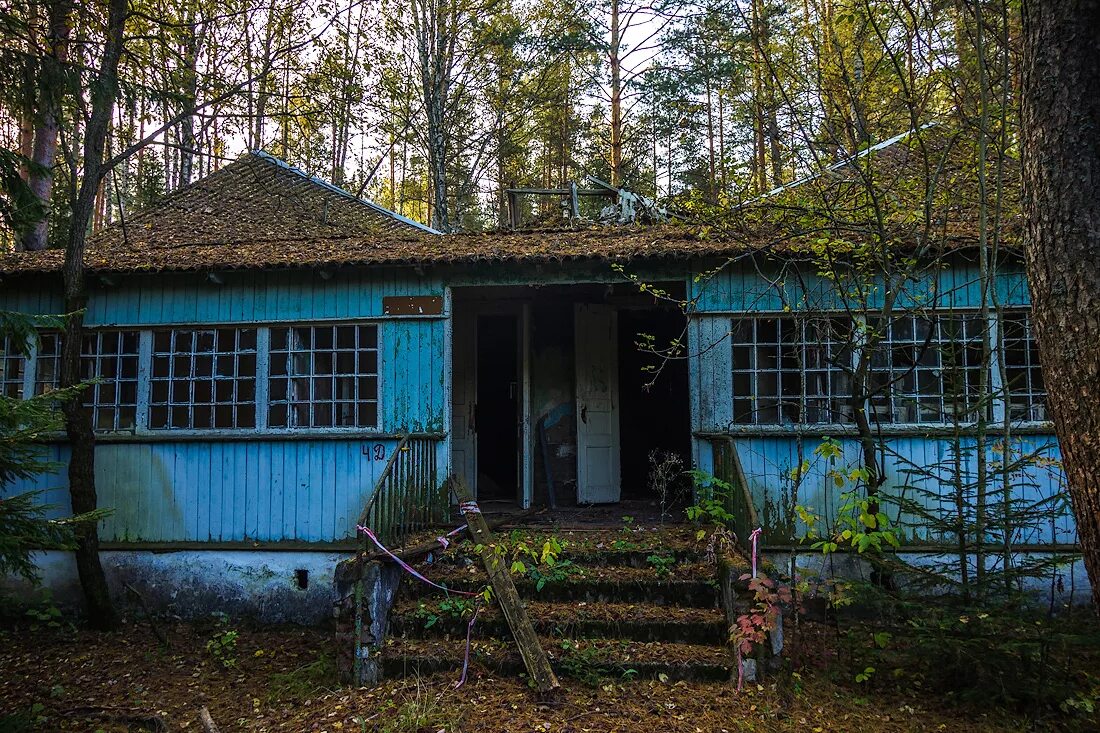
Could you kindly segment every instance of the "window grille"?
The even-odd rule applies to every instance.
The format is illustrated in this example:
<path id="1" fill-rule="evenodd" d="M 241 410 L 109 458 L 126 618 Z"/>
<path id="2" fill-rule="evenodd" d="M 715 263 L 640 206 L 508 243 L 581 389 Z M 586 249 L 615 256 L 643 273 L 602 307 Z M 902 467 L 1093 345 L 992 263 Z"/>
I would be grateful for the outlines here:
<path id="1" fill-rule="evenodd" d="M 214 329 L 183 329 L 153 332 L 153 345 L 149 425 L 150 429 L 231 429 L 256 427 L 257 330 L 253 329 L 218 328 Z"/>
<path id="2" fill-rule="evenodd" d="M 87 382 L 97 378 L 101 381 L 90 385 L 85 393 L 85 405 L 91 409 L 94 429 L 98 431 L 126 430 L 134 428 L 136 421 L 138 381 L 139 335 L 138 331 L 98 331 L 84 334 L 82 345 L 81 378 Z"/>
<path id="3" fill-rule="evenodd" d="M 378 424 L 378 374 L 377 325 L 317 325 L 271 328 L 268 426 L 279 428 L 374 427 Z"/>
<path id="4" fill-rule="evenodd" d="M 35 395 L 45 394 L 58 388 L 60 380 L 61 334 L 57 332 L 45 332 L 40 334 L 35 360 Z"/>
<path id="5" fill-rule="evenodd" d="M 10 336 L 0 337 L 0 396 L 16 399 L 22 399 L 24 392 L 24 384 L 26 365 L 26 358 L 16 346 L 16 340 Z"/>
<path id="6" fill-rule="evenodd" d="M 851 421 L 851 371 L 853 330 L 849 319 L 838 317 L 773 316 L 737 319 L 732 323 L 734 422 L 745 424 L 834 423 Z"/>
<path id="7" fill-rule="evenodd" d="M 1007 413 L 1010 420 L 1023 421 L 1043 421 L 1048 419 L 1046 408 L 1046 388 L 1039 360 L 1038 346 L 1029 313 L 1007 313 L 1001 323 L 1001 352 L 1006 382 L 1004 386 Z"/>
<path id="8" fill-rule="evenodd" d="M 985 325 L 979 314 L 945 314 L 930 318 L 908 314 L 892 320 L 871 356 L 869 383 L 871 419 L 881 423 L 936 423 L 953 420 L 973 420 L 978 409 L 991 410 L 990 400 L 983 401 L 980 386 L 982 367 L 982 335 Z"/>

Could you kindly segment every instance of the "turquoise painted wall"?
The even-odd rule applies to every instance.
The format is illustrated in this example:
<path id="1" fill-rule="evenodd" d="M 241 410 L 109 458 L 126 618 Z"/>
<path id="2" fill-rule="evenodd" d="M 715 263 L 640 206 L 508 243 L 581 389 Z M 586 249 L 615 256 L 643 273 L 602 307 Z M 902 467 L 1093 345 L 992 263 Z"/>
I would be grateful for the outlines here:
<path id="1" fill-rule="evenodd" d="M 338 271 L 327 280 L 314 273 L 224 273 L 221 286 L 196 275 L 126 277 L 113 286 L 98 286 L 90 300 L 86 324 L 93 327 L 142 327 L 172 325 L 374 320 L 379 325 L 379 428 L 323 435 L 297 430 L 292 436 L 236 431 L 182 438 L 167 431 L 152 431 L 144 435 L 104 438 L 96 447 L 98 503 L 114 513 L 103 523 L 101 538 L 106 541 L 287 541 L 328 542 L 353 538 L 356 519 L 397 441 L 390 436 L 408 431 L 442 431 L 449 421 L 447 360 L 448 318 L 385 317 L 382 298 L 391 295 L 445 295 L 439 278 L 417 275 L 411 270 Z M 55 283 L 33 282 L 17 288 L 6 283 L 0 295 L 0 308 L 31 313 L 56 313 L 62 311 Z M 9 493 L 45 488 L 44 500 L 67 512 L 68 501 L 64 468 L 57 472 L 6 488 Z M 50 457 L 64 464 L 68 450 L 60 444 L 49 445 Z M 444 444 L 438 451 L 439 470 L 446 470 L 447 452 Z"/>
<path id="2" fill-rule="evenodd" d="M 224 284 L 214 284 L 199 275 L 129 276 L 94 291 L 87 318 L 90 326 L 146 326 L 176 324 L 259 323 L 376 319 L 380 329 L 381 429 L 338 436 L 264 437 L 245 441 L 212 437 L 173 441 L 171 434 L 101 443 L 97 449 L 97 472 L 101 504 L 116 510 L 104 524 L 104 539 L 158 541 L 334 541 L 353 536 L 352 520 L 366 500 L 384 463 L 363 449 L 381 443 L 387 456 L 395 441 L 385 434 L 411 430 L 442 430 L 449 422 L 449 318 L 397 319 L 384 317 L 381 299 L 387 295 L 442 295 L 449 285 L 510 285 L 621 281 L 623 276 L 604 265 L 564 263 L 537 267 L 444 268 L 419 274 L 409 269 L 337 270 L 329 280 L 311 272 L 223 273 Z M 729 329 L 730 312 L 782 310 L 775 283 L 784 288 L 789 303 L 799 303 L 803 289 L 795 277 L 779 278 L 779 270 L 744 262 L 726 267 L 712 280 L 695 280 L 682 262 L 627 268 L 648 281 L 684 278 L 699 307 L 690 324 L 690 394 L 693 431 L 731 431 L 732 387 L 730 349 L 721 344 Z M 790 524 L 790 506 L 797 501 L 822 513 L 834 510 L 839 493 L 824 488 L 820 465 L 813 465 L 794 498 L 789 473 L 801 454 L 810 458 L 820 435 L 799 437 L 789 431 L 737 429 L 736 438 L 758 507 L 778 534 L 798 534 Z M 947 441 L 926 425 L 919 432 L 891 437 L 888 443 L 900 458 L 889 466 L 888 491 L 905 486 L 904 463 L 931 465 L 946 456 Z M 943 306 L 972 307 L 977 304 L 976 268 L 960 261 L 936 274 L 936 286 L 916 284 L 907 289 L 908 298 L 936 298 Z M 62 310 L 55 286 L 27 281 L 0 289 L 0 308 L 43 314 Z M 998 295 L 1006 307 L 1029 304 L 1022 270 L 1009 267 L 998 279 Z M 1029 498 L 1053 495 L 1062 479 L 1056 468 L 1046 468 L 1021 481 Z M 62 471 L 15 488 L 48 488 L 47 499 L 64 507 L 67 500 Z M 1022 542 L 1072 542 L 1072 520 L 1067 517 Z M 804 279 L 814 308 L 825 302 L 826 284 L 811 275 Z M 695 440 L 695 461 L 703 471 L 713 467 L 707 440 Z M 1058 458 L 1053 435 L 1041 432 L 1024 437 L 1029 445 L 1051 445 L 1051 458 Z M 857 457 L 854 438 L 836 430 L 849 461 Z M 439 471 L 449 469 L 449 445 L 440 445 Z M 54 458 L 64 461 L 64 448 L 54 445 Z"/>
<path id="3" fill-rule="evenodd" d="M 835 516 L 842 492 L 823 476 L 828 467 L 812 454 L 825 434 L 840 441 L 844 455 L 839 463 L 858 466 L 860 451 L 851 426 L 826 426 L 815 432 L 802 432 L 782 426 L 733 425 L 732 355 L 728 337 L 732 319 L 737 313 L 782 312 L 786 302 L 794 311 L 837 307 L 836 288 L 813 273 L 785 271 L 773 264 L 746 261 L 725 266 L 712 277 L 690 278 L 690 296 L 699 300 L 689 326 L 690 352 L 699 355 L 690 362 L 693 431 L 704 433 L 727 433 L 733 435 L 769 543 L 786 543 L 804 535 L 806 527 L 794 521 L 794 505 L 802 505 L 821 516 Z M 917 499 L 928 508 L 939 502 L 916 489 L 933 487 L 933 482 L 906 469 L 945 465 L 952 456 L 952 440 L 943 427 L 922 425 L 896 428 L 884 438 L 888 455 L 884 491 Z M 1025 454 L 1041 452 L 1047 465 L 1035 465 L 1013 479 L 1016 499 L 1027 506 L 1054 499 L 1064 485 L 1064 476 L 1057 464 L 1047 464 L 1061 457 L 1050 425 L 1029 425 L 1025 435 L 1018 436 L 1017 450 Z M 959 259 L 920 282 L 908 284 L 900 301 L 901 308 L 915 302 L 943 308 L 976 308 L 981 303 L 977 266 Z M 1062 503 L 1062 515 L 1046 525 L 1016 532 L 1014 542 L 1024 544 L 1072 544 L 1076 538 L 1071 511 Z M 1023 265 L 1006 266 L 996 277 L 998 301 L 1006 308 L 1027 308 L 1030 304 Z M 896 517 L 912 543 L 945 542 L 917 524 L 914 517 Z M 712 472 L 714 463 L 709 440 L 695 439 L 695 462 L 701 470 Z M 962 438 L 964 473 L 977 473 L 973 438 Z M 811 461 L 810 471 L 796 484 L 790 472 L 805 459 Z M 1001 455 L 990 452 L 989 461 L 1001 461 Z M 869 302 L 878 302 L 878 292 Z"/>

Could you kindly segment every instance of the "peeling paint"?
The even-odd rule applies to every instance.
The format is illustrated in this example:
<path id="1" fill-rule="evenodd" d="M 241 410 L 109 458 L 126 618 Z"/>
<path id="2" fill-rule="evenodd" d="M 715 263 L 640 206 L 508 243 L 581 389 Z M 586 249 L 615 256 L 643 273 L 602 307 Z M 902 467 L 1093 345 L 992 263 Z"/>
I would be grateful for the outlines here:
<path id="1" fill-rule="evenodd" d="M 127 584 L 139 591 L 151 609 L 187 619 L 203 618 L 220 611 L 234 618 L 249 618 L 264 623 L 291 623 L 314 625 L 330 620 L 336 598 L 333 575 L 337 563 L 348 557 L 349 553 L 198 550 L 162 553 L 147 551 L 103 551 L 101 558 L 112 596 L 122 608 L 130 607 L 134 601 L 126 591 Z M 75 566 L 70 554 L 51 551 L 41 554 L 37 561 L 42 573 L 42 587 L 50 592 L 53 601 L 63 607 L 78 608 L 82 602 Z M 0 582 L 0 588 L 23 598 L 29 587 L 22 581 L 8 577 Z M 307 590 L 299 589 L 295 572 L 303 569 L 307 571 L 310 579 Z"/>

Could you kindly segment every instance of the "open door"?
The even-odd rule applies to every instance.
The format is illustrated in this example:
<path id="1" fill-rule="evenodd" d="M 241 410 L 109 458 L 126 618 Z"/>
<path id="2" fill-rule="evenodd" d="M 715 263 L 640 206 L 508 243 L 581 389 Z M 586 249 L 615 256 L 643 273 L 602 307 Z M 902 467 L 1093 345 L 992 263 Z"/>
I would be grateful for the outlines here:
<path id="1" fill-rule="evenodd" d="M 620 445 L 617 403 L 618 399 L 617 326 L 615 309 L 607 305 L 575 304 L 575 353 L 578 475 L 577 504 L 613 503 L 620 501 Z"/>

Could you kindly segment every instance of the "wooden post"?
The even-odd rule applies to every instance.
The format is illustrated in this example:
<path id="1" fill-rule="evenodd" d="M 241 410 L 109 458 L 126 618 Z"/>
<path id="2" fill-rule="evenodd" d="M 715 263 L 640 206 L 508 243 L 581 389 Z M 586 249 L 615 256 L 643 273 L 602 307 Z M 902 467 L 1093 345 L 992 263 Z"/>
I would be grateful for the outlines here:
<path id="1" fill-rule="evenodd" d="M 549 660 L 526 613 L 506 564 L 493 550 L 494 539 L 482 514 L 477 508 L 470 490 L 461 477 L 453 477 L 452 485 L 463 512 L 471 539 L 482 548 L 480 554 L 490 579 L 493 590 L 515 639 L 527 670 L 541 695 L 545 696 L 559 689 L 560 685 L 550 665 Z"/>

